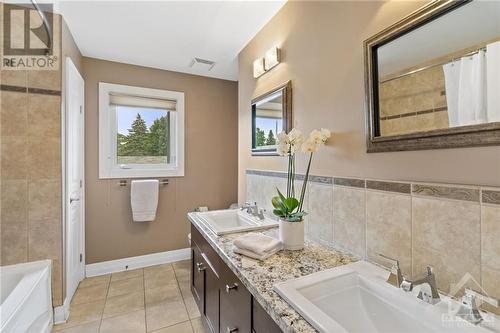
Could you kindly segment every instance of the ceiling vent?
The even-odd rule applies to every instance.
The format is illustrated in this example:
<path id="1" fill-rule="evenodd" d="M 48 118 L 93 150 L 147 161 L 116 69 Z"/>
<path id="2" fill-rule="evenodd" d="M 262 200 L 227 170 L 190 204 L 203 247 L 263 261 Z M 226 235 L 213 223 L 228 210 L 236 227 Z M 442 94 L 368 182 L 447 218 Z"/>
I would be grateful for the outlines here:
<path id="1" fill-rule="evenodd" d="M 198 58 L 195 57 L 191 62 L 190 67 L 194 69 L 202 70 L 206 70 L 209 71 L 215 66 L 215 62 L 209 60 Z"/>

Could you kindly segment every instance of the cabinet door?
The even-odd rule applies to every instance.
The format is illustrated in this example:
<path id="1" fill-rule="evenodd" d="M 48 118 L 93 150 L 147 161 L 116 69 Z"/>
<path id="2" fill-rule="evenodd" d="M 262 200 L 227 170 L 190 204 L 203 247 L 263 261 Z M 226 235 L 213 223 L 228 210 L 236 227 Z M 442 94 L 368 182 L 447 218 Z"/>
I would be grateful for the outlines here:
<path id="1" fill-rule="evenodd" d="M 205 273 L 203 261 L 200 250 L 198 248 L 194 243 L 191 250 L 192 251 L 191 276 L 191 288 L 193 296 L 201 313 L 204 313 L 204 299 L 205 277 Z"/>
<path id="2" fill-rule="evenodd" d="M 204 260 L 205 270 L 205 301 L 204 299 L 205 308 L 203 314 L 204 314 L 211 333 L 219 333 L 219 283 L 220 285 L 219 277 L 215 271 L 211 266 L 206 260 Z"/>
<path id="3" fill-rule="evenodd" d="M 280 333 L 283 331 L 279 327 L 255 299 L 252 296 L 252 329 L 254 333 Z"/>
<path id="4" fill-rule="evenodd" d="M 223 275 L 220 294 L 220 333 L 251 333 L 251 295 L 245 287 L 229 268 L 227 266 L 222 274 Z"/>

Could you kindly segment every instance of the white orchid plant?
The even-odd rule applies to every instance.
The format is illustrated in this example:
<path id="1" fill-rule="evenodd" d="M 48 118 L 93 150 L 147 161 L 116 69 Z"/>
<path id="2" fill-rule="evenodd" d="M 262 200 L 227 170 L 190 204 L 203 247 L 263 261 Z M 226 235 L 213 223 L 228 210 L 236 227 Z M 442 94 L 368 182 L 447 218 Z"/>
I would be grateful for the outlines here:
<path id="1" fill-rule="evenodd" d="M 273 214 L 284 220 L 291 222 L 301 222 L 307 213 L 303 210 L 303 203 L 309 175 L 313 154 L 319 150 L 319 148 L 327 142 L 331 135 L 330 131 L 326 129 L 313 130 L 305 141 L 302 132 L 294 128 L 287 134 L 283 131 L 278 136 L 278 153 L 282 156 L 288 156 L 288 166 L 286 192 L 286 196 L 277 188 L 278 196 L 272 197 L 272 202 L 274 209 Z M 295 179 L 296 175 L 295 166 L 295 156 L 299 148 L 305 153 L 309 153 L 309 159 L 299 198 L 295 198 Z"/>

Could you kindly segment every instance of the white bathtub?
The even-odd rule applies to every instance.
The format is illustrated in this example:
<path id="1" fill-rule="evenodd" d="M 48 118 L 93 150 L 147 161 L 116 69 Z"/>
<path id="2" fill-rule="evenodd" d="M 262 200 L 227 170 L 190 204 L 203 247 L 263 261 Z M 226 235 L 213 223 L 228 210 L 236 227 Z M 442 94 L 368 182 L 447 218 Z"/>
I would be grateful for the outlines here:
<path id="1" fill-rule="evenodd" d="M 51 295 L 51 260 L 40 261 L 0 267 L 1 300 L 0 309 L 0 332 L 3 333 L 47 333 L 51 331 L 53 322 L 52 318 L 53 314 Z"/>

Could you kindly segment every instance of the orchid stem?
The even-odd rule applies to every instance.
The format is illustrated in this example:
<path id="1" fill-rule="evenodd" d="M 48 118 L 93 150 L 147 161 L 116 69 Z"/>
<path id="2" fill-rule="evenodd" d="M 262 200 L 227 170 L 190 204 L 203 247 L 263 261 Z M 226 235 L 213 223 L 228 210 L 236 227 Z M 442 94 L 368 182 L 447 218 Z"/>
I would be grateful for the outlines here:
<path id="1" fill-rule="evenodd" d="M 300 199 L 300 203 L 298 211 L 299 213 L 300 211 L 301 213 L 303 204 L 305 193 L 308 180 L 311 163 L 312 161 L 313 154 L 311 151 L 308 164 L 304 180 L 302 186 Z"/>

